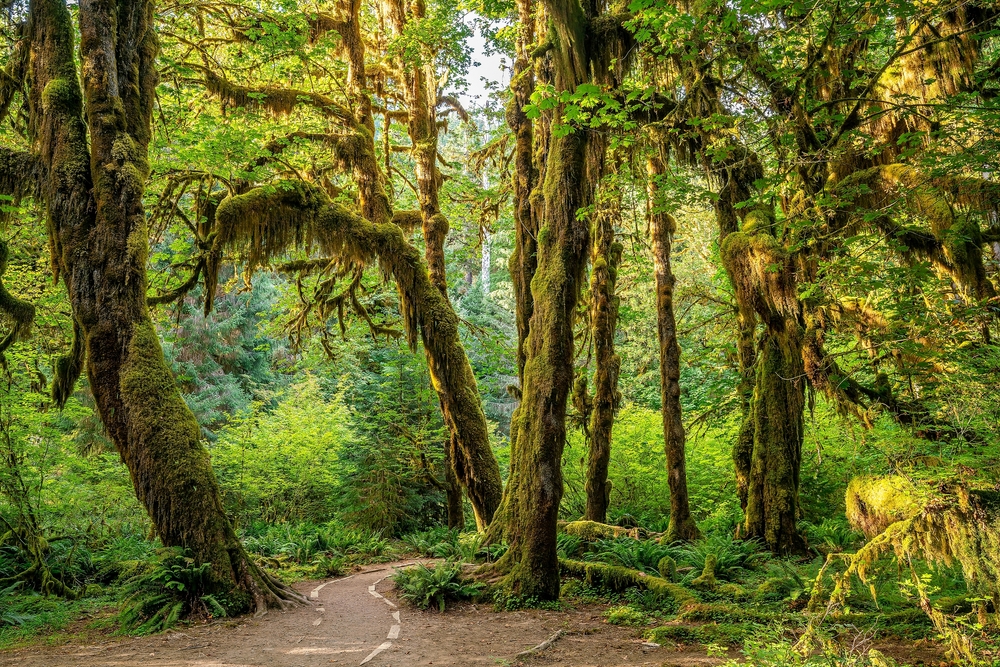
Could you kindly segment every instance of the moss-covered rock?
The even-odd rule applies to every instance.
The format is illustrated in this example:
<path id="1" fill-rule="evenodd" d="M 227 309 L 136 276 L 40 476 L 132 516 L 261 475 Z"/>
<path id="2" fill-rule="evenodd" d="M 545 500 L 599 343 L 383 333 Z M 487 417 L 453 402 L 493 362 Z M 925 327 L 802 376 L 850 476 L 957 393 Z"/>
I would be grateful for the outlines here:
<path id="1" fill-rule="evenodd" d="M 657 568 L 659 573 L 662 578 L 668 581 L 673 581 L 676 579 L 677 571 L 677 566 L 675 560 L 670 556 L 668 555 L 661 558 L 658 563 Z"/>

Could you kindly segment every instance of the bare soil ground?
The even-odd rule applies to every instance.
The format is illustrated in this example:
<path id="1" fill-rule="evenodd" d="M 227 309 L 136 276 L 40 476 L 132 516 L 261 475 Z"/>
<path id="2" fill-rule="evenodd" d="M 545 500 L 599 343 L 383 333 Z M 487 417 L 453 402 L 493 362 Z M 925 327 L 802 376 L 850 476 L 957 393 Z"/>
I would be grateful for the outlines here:
<path id="1" fill-rule="evenodd" d="M 496 612 L 488 605 L 465 604 L 450 608 L 445 614 L 399 605 L 392 591 L 392 566 L 373 566 L 347 577 L 324 582 L 301 582 L 296 588 L 313 599 L 311 604 L 283 612 L 272 612 L 260 618 L 241 618 L 145 638 L 106 638 L 85 645 L 43 646 L 0 653 L 0 664 L 22 667 L 81 667 L 149 665 L 159 667 L 304 667 L 365 664 L 374 667 L 517 665 L 573 667 L 693 667 L 719 664 L 723 660 L 709 657 L 701 646 L 645 646 L 635 630 L 609 625 L 603 621 L 604 605 L 584 605 L 571 610 Z M 518 659 L 517 654 L 542 642 L 561 629 L 564 633 L 551 647 L 538 654 Z"/>

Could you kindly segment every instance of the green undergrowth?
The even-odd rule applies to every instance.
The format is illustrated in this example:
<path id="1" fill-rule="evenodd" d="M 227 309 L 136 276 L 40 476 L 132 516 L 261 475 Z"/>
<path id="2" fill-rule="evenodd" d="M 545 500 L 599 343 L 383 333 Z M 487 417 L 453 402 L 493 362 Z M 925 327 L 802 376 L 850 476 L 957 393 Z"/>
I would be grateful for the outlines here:
<path id="1" fill-rule="evenodd" d="M 157 540 L 148 540 L 145 532 L 126 530 L 117 535 L 99 536 L 82 532 L 66 540 L 52 541 L 45 564 L 81 596 L 74 601 L 53 595 L 45 596 L 21 582 L 0 586 L 0 649 L 29 645 L 40 642 L 59 643 L 96 634 L 144 635 L 195 622 L 242 613 L 239 603 L 205 591 L 209 564 L 198 564 L 176 549 L 163 549 Z M 335 522 L 320 524 L 306 523 L 276 525 L 254 524 L 240 533 L 246 548 L 259 565 L 286 582 L 340 576 L 361 565 L 393 561 L 412 551 L 406 544 L 371 531 L 347 528 Z M 0 581 L 14 577 L 30 565 L 12 545 L 0 546 Z"/>
<path id="2" fill-rule="evenodd" d="M 483 591 L 484 586 L 467 578 L 463 575 L 461 563 L 444 563 L 428 566 L 420 564 L 401 569 L 392 577 L 397 589 L 398 594 L 401 599 L 422 609 L 433 607 L 444 613 L 446 600 L 464 600 L 478 598 Z"/>

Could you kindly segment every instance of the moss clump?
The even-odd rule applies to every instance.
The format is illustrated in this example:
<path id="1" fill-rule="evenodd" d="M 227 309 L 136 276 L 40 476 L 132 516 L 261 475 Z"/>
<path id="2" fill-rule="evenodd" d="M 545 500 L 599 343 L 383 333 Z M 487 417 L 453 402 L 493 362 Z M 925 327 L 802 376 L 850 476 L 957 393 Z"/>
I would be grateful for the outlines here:
<path id="1" fill-rule="evenodd" d="M 662 578 L 668 581 L 673 581 L 676 579 L 677 571 L 676 561 L 668 555 L 660 559 L 657 565 L 658 572 Z"/>
<path id="2" fill-rule="evenodd" d="M 718 559 L 715 554 L 710 554 L 706 557 L 704 566 L 701 575 L 693 580 L 690 584 L 695 588 L 701 590 L 711 590 L 715 588 L 717 584 L 717 580 L 715 575 Z"/>
<path id="3" fill-rule="evenodd" d="M 730 583 L 726 582 L 717 586 L 714 591 L 717 595 L 734 600 L 746 600 L 752 597 L 751 593 L 744 587 L 734 583 Z"/>
<path id="4" fill-rule="evenodd" d="M 609 525 L 593 521 L 580 520 L 580 521 L 569 522 L 562 526 L 562 531 L 568 535 L 577 536 L 588 542 L 593 542 L 600 539 L 609 539 L 621 537 L 631 537 L 638 540 L 638 529 L 632 529 Z"/>
<path id="5" fill-rule="evenodd" d="M 901 476 L 875 477 L 860 476 L 851 480 L 846 491 L 846 515 L 853 527 L 862 531 L 868 539 L 882 532 L 893 523 L 912 517 L 920 510 L 921 504 L 917 487 L 906 478 Z"/>
<path id="6" fill-rule="evenodd" d="M 613 607 L 607 610 L 604 615 L 608 623 L 613 625 L 642 626 L 646 624 L 647 620 L 647 615 L 642 611 L 630 606 L 623 606 Z"/>
<path id="7" fill-rule="evenodd" d="M 48 82 L 42 92 L 42 105 L 45 113 L 60 113 L 69 114 L 78 109 L 81 102 L 79 86 L 65 78 L 54 78 Z"/>
<path id="8" fill-rule="evenodd" d="M 754 597 L 760 600 L 771 601 L 775 601 L 785 599 L 792 592 L 792 584 L 789 579 L 781 577 L 773 577 L 765 580 L 754 590 Z"/>
<path id="9" fill-rule="evenodd" d="M 650 576 L 636 570 L 599 563 L 593 563 L 564 559 L 559 561 L 564 572 L 574 576 L 582 576 L 589 585 L 602 586 L 616 592 L 621 592 L 633 586 L 650 591 L 663 598 L 674 600 L 681 610 L 697 604 L 698 600 L 692 592 L 682 586 L 670 582 L 660 577 Z"/>

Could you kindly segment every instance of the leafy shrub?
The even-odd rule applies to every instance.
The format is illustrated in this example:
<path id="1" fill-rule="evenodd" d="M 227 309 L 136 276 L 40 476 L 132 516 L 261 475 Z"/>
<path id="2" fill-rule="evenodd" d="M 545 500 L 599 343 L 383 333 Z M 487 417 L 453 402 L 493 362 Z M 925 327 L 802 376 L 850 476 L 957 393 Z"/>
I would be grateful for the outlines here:
<path id="1" fill-rule="evenodd" d="M 469 599 L 478 596 L 483 585 L 464 580 L 461 573 L 461 563 L 443 563 L 436 566 L 429 567 L 421 565 L 400 570 L 393 576 L 400 598 L 422 609 L 426 609 L 433 604 L 441 611 L 444 612 L 446 599 Z"/>
<path id="2" fill-rule="evenodd" d="M 613 539 L 595 541 L 592 551 L 583 556 L 587 560 L 622 566 L 654 575 L 658 575 L 658 564 L 663 557 L 672 554 L 672 547 L 661 544 L 654 540 L 637 540 L 625 537 Z"/>
<path id="3" fill-rule="evenodd" d="M 613 625 L 641 626 L 646 624 L 647 620 L 647 616 L 644 612 L 629 605 L 612 607 L 606 611 L 604 615 L 608 622 Z"/>
<path id="4" fill-rule="evenodd" d="M 716 559 L 715 568 L 715 577 L 722 579 L 733 579 L 768 560 L 770 555 L 759 541 L 736 539 L 731 532 L 721 532 L 711 534 L 696 542 L 676 546 L 677 560 L 695 568 L 696 574 L 700 574 L 708 557 L 714 555 Z"/>
<path id="5" fill-rule="evenodd" d="M 211 616 L 227 616 L 226 611 L 217 599 L 206 591 L 210 578 L 211 563 L 196 565 L 194 559 L 178 548 L 159 549 L 157 561 L 153 568 L 128 580 L 124 587 L 126 598 L 119 619 L 123 631 L 131 634 L 144 635 L 164 631 L 174 626 L 182 617 L 195 613 Z"/>

